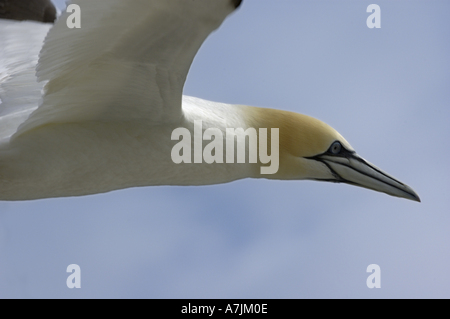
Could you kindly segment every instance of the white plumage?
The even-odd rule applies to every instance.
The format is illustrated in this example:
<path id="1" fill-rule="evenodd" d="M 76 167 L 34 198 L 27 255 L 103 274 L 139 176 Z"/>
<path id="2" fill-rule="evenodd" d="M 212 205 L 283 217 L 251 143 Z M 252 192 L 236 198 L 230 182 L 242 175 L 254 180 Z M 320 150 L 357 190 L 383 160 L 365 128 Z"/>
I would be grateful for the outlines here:
<path id="1" fill-rule="evenodd" d="M 100 1 L 78 0 L 82 13 L 81 29 L 71 29 L 65 24 L 69 13 L 63 13 L 54 26 L 32 22 L 0 21 L 0 100 L 0 200 L 18 200 L 91 194 L 135 186 L 160 185 L 195 185 L 221 183 L 248 177 L 261 177 L 285 179 L 310 179 L 350 183 L 414 200 L 419 199 L 412 189 L 389 176 L 356 155 L 346 140 L 328 125 L 310 117 L 283 111 L 225 104 L 182 96 L 183 85 L 194 57 L 203 42 L 241 2 L 236 0 L 118 0 Z M 205 128 L 216 128 L 223 132 L 228 128 L 280 128 L 280 171 L 271 176 L 260 176 L 259 165 L 226 163 L 203 164 L 191 163 L 175 164 L 171 158 L 171 150 L 175 142 L 170 139 L 173 130 L 182 126 L 193 132 L 194 120 L 202 120 Z M 337 142 L 339 151 L 334 153 Z"/>

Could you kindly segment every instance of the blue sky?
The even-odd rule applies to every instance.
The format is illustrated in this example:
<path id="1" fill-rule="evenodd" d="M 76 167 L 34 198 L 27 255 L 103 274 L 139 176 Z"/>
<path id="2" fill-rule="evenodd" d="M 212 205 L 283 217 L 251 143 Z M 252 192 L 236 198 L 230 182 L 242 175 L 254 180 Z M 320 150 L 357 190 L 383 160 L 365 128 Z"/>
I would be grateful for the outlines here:
<path id="1" fill-rule="evenodd" d="M 366 7 L 375 1 L 290 1 L 244 0 L 242 7 L 207 40 L 194 61 L 185 88 L 185 94 L 216 101 L 290 110 L 319 118 L 337 129 L 363 157 L 414 188 L 423 201 L 418 203 L 347 185 L 299 181 L 244 180 L 222 185 L 198 187 L 145 187 L 77 198 L 52 199 L 26 202 L 0 202 L 0 297 L 57 298 L 332 298 L 412 298 L 427 297 L 450 298 L 450 216 L 448 147 L 450 108 L 450 44 L 448 40 L 450 1 L 376 1 L 381 8 L 381 29 L 368 29 Z M 68 289 L 66 267 L 77 263 L 81 268 L 81 289 Z M 377 263 L 381 269 L 381 289 L 368 289 L 366 267 Z M 65 1 L 53 1 L 62 10 Z"/>

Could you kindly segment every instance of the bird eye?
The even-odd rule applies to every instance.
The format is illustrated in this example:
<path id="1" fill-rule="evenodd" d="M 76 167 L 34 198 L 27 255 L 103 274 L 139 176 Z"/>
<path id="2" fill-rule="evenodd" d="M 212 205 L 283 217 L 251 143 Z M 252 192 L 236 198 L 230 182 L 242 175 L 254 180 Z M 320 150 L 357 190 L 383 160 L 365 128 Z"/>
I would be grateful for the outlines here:
<path id="1" fill-rule="evenodd" d="M 329 150 L 329 152 L 335 155 L 340 153 L 342 148 L 342 146 L 340 142 L 336 141 L 337 142 L 334 142 L 331 146 Z"/>

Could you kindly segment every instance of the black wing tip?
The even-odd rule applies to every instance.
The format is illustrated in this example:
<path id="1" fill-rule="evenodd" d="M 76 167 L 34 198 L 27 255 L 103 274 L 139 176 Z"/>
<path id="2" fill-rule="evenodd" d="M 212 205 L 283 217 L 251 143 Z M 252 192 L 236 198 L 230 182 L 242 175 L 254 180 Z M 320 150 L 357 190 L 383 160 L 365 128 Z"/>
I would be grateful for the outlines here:
<path id="1" fill-rule="evenodd" d="M 0 19 L 19 20 L 17 21 L 29 20 L 47 23 L 52 23 L 56 20 L 56 16 L 57 12 L 55 7 L 50 0 L 24 0 L 16 1 L 4 0 L 0 0 Z"/>
<path id="2" fill-rule="evenodd" d="M 242 3 L 244 1 L 242 0 L 232 0 L 232 3 L 236 10 L 237 9 L 238 9 Z"/>
<path id="3" fill-rule="evenodd" d="M 46 7 L 44 13 L 43 22 L 50 23 L 54 23 L 57 18 L 57 11 L 54 5 L 50 2 L 49 3 Z"/>

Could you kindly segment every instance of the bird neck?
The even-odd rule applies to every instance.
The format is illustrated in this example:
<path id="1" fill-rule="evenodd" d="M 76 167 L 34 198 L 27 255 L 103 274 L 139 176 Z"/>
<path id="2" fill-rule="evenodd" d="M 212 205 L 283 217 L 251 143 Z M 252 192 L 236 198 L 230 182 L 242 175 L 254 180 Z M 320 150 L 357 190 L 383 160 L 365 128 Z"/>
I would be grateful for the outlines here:
<path id="1" fill-rule="evenodd" d="M 276 175 L 279 169 L 279 127 L 270 118 L 279 118 L 275 115 L 280 111 L 239 105 L 234 105 L 212 102 L 196 98 L 184 97 L 183 101 L 184 125 L 185 132 L 191 140 L 191 144 L 194 155 L 183 153 L 187 161 L 192 155 L 194 163 L 221 164 L 232 177 L 236 179 L 233 173 L 237 174 L 238 178 L 249 177 L 272 177 L 268 175 Z M 181 136 L 182 130 L 175 134 Z M 177 161 L 182 161 L 179 156 Z"/>

